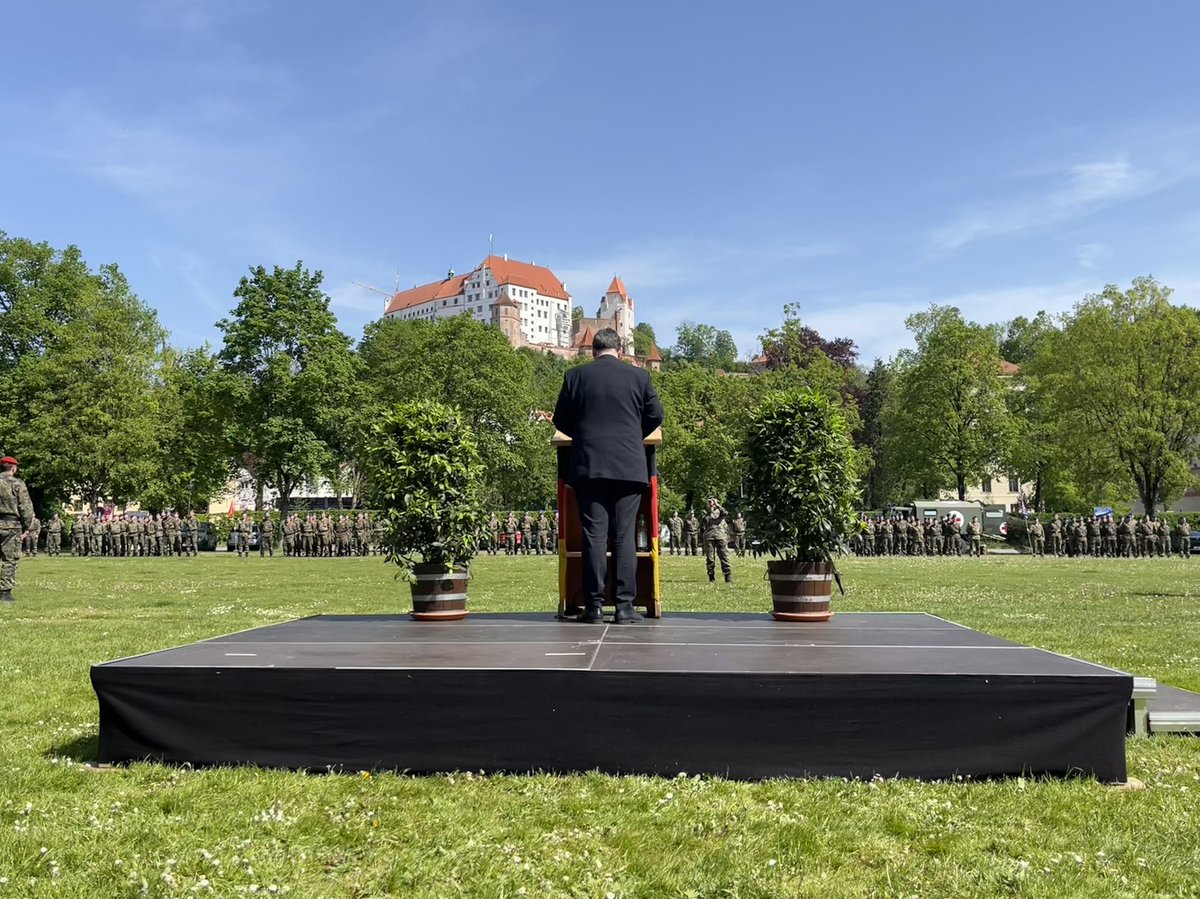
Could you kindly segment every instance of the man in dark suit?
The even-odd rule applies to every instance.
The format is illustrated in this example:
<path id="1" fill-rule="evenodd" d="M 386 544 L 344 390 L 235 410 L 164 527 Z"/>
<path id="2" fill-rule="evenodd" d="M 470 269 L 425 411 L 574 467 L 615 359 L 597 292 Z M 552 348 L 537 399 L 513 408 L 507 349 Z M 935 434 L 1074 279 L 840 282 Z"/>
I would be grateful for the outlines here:
<path id="1" fill-rule="evenodd" d="M 633 623 L 643 618 L 633 609 L 636 587 L 636 520 L 641 498 L 649 484 L 648 465 L 643 440 L 663 422 L 663 408 L 647 372 L 619 361 L 620 338 L 614 329 L 603 328 L 594 335 L 592 363 L 568 370 L 554 411 L 554 427 L 573 439 L 566 481 L 574 490 L 583 530 L 582 564 L 584 610 L 579 620 L 588 623 L 602 623 L 607 564 L 606 547 L 611 540 L 614 573 L 615 624 Z"/>

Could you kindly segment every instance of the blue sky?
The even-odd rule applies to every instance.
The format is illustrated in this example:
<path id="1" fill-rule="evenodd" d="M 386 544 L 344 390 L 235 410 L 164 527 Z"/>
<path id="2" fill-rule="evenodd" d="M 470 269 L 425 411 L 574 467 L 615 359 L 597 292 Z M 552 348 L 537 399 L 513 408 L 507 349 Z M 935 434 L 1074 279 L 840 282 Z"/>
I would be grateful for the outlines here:
<path id="1" fill-rule="evenodd" d="M 1104 285 L 1151 273 L 1189 304 L 1200 304 L 1200 77 L 1195 58 L 1200 4 L 1085 2 L 605 2 L 266 2 L 262 0 L 159 0 L 105 4 L 48 2 L 7 6 L 0 69 L 0 230 L 57 245 L 78 244 L 92 265 L 116 261 L 181 346 L 220 341 L 214 323 L 233 307 L 232 291 L 249 266 L 303 263 L 321 270 L 343 329 L 357 339 L 385 299 L 352 283 L 409 287 L 479 263 L 494 232 L 496 252 L 550 266 L 590 315 L 613 274 L 619 274 L 665 346 L 683 319 L 730 329 L 745 356 L 792 301 L 822 334 L 855 338 L 866 361 L 908 345 L 904 316 L 935 303 L 952 303 L 980 322 L 1063 309 Z"/>

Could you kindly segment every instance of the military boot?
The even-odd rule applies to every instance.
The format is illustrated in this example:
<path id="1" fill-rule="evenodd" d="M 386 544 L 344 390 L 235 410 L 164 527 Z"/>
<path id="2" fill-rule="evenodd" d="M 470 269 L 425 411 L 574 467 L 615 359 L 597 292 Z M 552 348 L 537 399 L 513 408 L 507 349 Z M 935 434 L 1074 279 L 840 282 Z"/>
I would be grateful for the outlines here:
<path id="1" fill-rule="evenodd" d="M 0 592 L 0 602 L 9 603 L 14 603 L 15 599 L 12 595 L 11 590 L 4 590 Z"/>

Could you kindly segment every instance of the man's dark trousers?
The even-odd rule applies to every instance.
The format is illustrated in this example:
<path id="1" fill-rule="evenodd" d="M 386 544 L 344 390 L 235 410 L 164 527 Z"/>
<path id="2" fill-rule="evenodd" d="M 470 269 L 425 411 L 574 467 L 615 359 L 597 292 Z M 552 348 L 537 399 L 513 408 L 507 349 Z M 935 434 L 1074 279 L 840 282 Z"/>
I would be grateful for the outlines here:
<path id="1" fill-rule="evenodd" d="M 573 487 L 579 511 L 583 535 L 582 558 L 582 589 L 585 608 L 596 610 L 602 609 L 606 586 L 608 563 L 606 553 L 611 540 L 614 575 L 614 601 L 619 609 L 629 609 L 636 596 L 636 517 L 647 485 L 625 481 L 580 479 Z"/>

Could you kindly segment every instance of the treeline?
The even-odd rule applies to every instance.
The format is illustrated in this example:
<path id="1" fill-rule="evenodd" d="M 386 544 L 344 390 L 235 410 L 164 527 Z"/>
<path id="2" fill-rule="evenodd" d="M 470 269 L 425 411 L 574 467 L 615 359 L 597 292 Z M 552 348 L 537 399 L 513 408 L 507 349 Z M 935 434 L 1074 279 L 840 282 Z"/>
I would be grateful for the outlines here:
<path id="1" fill-rule="evenodd" d="M 377 321 L 356 341 L 339 330 L 318 270 L 255 267 L 234 287 L 235 308 L 217 324 L 222 344 L 183 350 L 173 347 L 152 309 L 136 297 L 115 265 L 91 270 L 74 247 L 63 250 L 0 234 L 0 448 L 18 457 L 43 513 L 77 495 L 92 503 L 138 501 L 146 510 L 204 508 L 238 470 L 248 470 L 260 488 L 279 491 L 278 507 L 323 479 L 342 495 L 369 502 L 360 462 L 370 426 L 386 409 L 414 397 L 435 398 L 460 408 L 480 444 L 495 509 L 551 508 L 555 503 L 556 469 L 545 411 L 551 411 L 569 361 L 527 349 L 513 350 L 499 331 L 465 317 L 428 321 Z M 739 496 L 746 419 L 767 391 L 803 385 L 819 389 L 842 403 L 862 456 L 866 508 L 965 487 L 1010 472 L 1036 485 L 1030 501 L 1040 507 L 1077 508 L 1139 496 L 1165 502 L 1192 484 L 1188 465 L 1200 430 L 1200 319 L 1194 309 L 1170 305 L 1167 289 L 1141 278 L 1127 292 L 1110 287 L 1058 320 L 1044 315 L 990 326 L 966 322 L 956 308 L 933 307 L 908 319 L 916 348 L 865 369 L 850 338 L 825 338 L 801 322 L 799 308 L 786 305 L 781 324 L 761 335 L 765 371 L 751 375 L 728 333 L 705 324 L 683 323 L 656 379 L 667 415 L 659 464 L 665 509 L 681 508 L 707 495 Z M 645 322 L 634 335 L 641 353 L 656 337 Z M 1002 360 L 1021 366 L 1013 375 Z"/>

